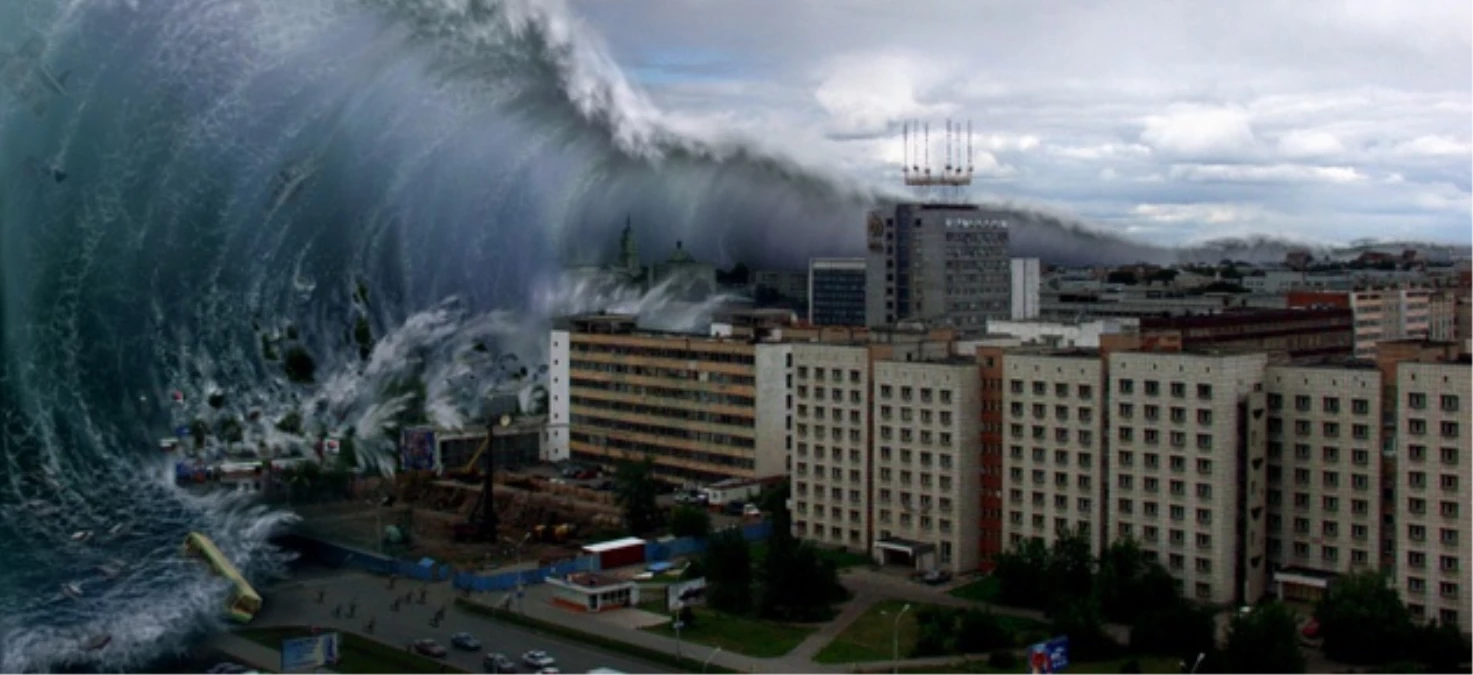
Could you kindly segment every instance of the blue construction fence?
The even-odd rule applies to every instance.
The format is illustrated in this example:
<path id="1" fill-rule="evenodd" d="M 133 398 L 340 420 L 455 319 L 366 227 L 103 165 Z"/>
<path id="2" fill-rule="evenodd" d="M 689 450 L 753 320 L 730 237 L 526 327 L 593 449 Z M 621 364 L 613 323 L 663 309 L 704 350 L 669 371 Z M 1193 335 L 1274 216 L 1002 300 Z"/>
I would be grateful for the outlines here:
<path id="1" fill-rule="evenodd" d="M 442 581 L 452 578 L 453 572 L 451 566 L 427 558 L 414 561 L 389 558 L 370 551 L 300 535 L 291 535 L 285 538 L 284 544 L 298 551 L 303 557 L 331 567 L 350 567 L 385 576 L 391 575 L 421 581 Z"/>

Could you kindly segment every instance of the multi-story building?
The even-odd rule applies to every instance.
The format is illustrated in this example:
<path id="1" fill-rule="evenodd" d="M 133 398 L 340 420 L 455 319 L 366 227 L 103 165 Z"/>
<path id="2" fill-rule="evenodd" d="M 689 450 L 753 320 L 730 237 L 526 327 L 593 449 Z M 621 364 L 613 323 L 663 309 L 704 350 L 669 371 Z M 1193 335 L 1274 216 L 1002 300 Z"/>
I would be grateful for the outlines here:
<path id="1" fill-rule="evenodd" d="M 1015 258 L 1010 261 L 1011 284 L 1011 304 L 1010 319 L 1014 321 L 1025 321 L 1038 318 L 1040 311 L 1039 303 L 1041 283 L 1040 262 L 1039 258 Z"/>
<path id="2" fill-rule="evenodd" d="M 997 344 L 982 344 L 975 349 L 980 378 L 979 424 L 980 436 L 980 473 L 978 550 L 981 570 L 989 572 L 994 568 L 996 556 L 1008 547 L 1004 533 L 1005 508 L 1003 499 L 1004 465 L 1005 389 L 1005 347 Z"/>
<path id="3" fill-rule="evenodd" d="M 1007 515 L 1003 528 L 1009 548 L 1028 538 L 1041 538 L 1049 544 L 1062 533 L 1077 533 L 1088 537 L 1093 555 L 1099 555 L 1105 542 L 1102 522 L 1107 483 L 1104 430 L 1105 408 L 1104 364 L 1097 351 L 1078 350 L 1058 352 L 1010 351 L 1003 360 L 1007 433 L 1003 485 Z"/>
<path id="4" fill-rule="evenodd" d="M 809 290 L 809 283 L 808 272 L 804 270 L 756 270 L 753 275 L 753 286 L 760 293 L 768 293 L 778 298 L 801 301 L 806 300 Z"/>
<path id="5" fill-rule="evenodd" d="M 1428 296 L 1428 339 L 1441 342 L 1448 342 L 1455 341 L 1457 333 L 1456 315 L 1457 296 L 1452 290 L 1435 290 Z"/>
<path id="6" fill-rule="evenodd" d="M 866 299 L 866 263 L 864 258 L 816 258 L 810 260 L 807 291 L 809 323 L 816 325 L 865 326 Z"/>
<path id="7" fill-rule="evenodd" d="M 1427 338 L 1429 331 L 1429 306 L 1430 290 L 1418 288 L 1394 288 L 1390 289 L 1363 289 L 1351 291 L 1290 291 L 1286 301 L 1291 308 L 1320 306 L 1345 308 L 1352 310 L 1354 326 L 1354 354 L 1357 358 L 1374 359 L 1376 342 Z"/>
<path id="8" fill-rule="evenodd" d="M 1106 505 L 1107 541 L 1128 536 L 1138 541 L 1148 557 L 1161 562 L 1180 583 L 1185 597 L 1212 603 L 1255 602 L 1265 589 L 1265 405 L 1263 387 L 1267 358 L 1266 354 L 1115 352 L 1108 357 L 1110 415 L 1107 424 L 1111 456 L 1107 465 L 1112 475 Z"/>
<path id="9" fill-rule="evenodd" d="M 980 404 L 979 372 L 973 358 L 875 361 L 873 373 L 875 396 L 874 520 L 877 532 L 873 545 L 876 557 L 886 562 L 900 560 L 927 567 L 956 571 L 976 570 L 980 564 L 976 539 L 979 526 L 980 436 L 977 412 Z"/>
<path id="10" fill-rule="evenodd" d="M 1470 455 L 1470 377 L 1473 373 L 1467 357 L 1455 362 L 1404 362 L 1397 365 L 1395 395 L 1399 404 L 1396 417 L 1397 495 L 1395 584 L 1414 617 L 1467 627 L 1473 609 L 1473 588 L 1468 578 L 1473 521 L 1469 515 Z"/>
<path id="11" fill-rule="evenodd" d="M 1382 561 L 1382 450 L 1381 446 L 1382 374 L 1369 362 L 1354 362 L 1349 364 L 1304 367 L 1270 366 L 1267 379 L 1268 435 L 1267 553 L 1273 570 L 1271 579 L 1276 593 L 1282 598 L 1310 602 L 1317 601 L 1334 577 L 1344 573 L 1379 567 Z"/>
<path id="12" fill-rule="evenodd" d="M 1139 319 L 1140 333 L 1178 333 L 1183 349 L 1230 349 L 1242 351 L 1282 352 L 1297 360 L 1315 360 L 1350 356 L 1354 344 L 1352 312 L 1344 308 L 1321 307 L 1281 310 L 1238 310 L 1215 314 L 1195 316 L 1148 317 Z"/>
<path id="13" fill-rule="evenodd" d="M 791 345 L 742 337 L 737 339 L 639 330 L 630 315 L 590 315 L 570 318 L 550 336 L 548 455 L 603 465 L 622 459 L 652 458 L 656 477 L 670 482 L 710 482 L 733 478 L 761 478 L 787 474 L 789 409 L 787 376 Z"/>
<path id="14" fill-rule="evenodd" d="M 915 321 L 975 330 L 983 329 L 987 320 L 1008 318 L 1010 311 L 1010 279 L 1008 239 L 1011 213 L 984 209 L 972 204 L 900 203 L 891 211 L 872 211 L 868 217 L 867 242 L 866 324 L 872 326 Z"/>
<path id="15" fill-rule="evenodd" d="M 864 344 L 797 343 L 793 345 L 793 460 L 791 494 L 794 536 L 821 544 L 868 552 L 873 537 L 871 515 L 871 364 L 874 347 Z"/>
<path id="16" fill-rule="evenodd" d="M 1024 343 L 1035 343 L 1061 348 L 1100 348 L 1100 335 L 1125 333 L 1130 334 L 1139 333 L 1139 320 L 1134 318 L 1106 318 L 1090 321 L 1070 322 L 1020 321 L 989 321 L 988 332 L 992 334 L 1014 336 Z"/>

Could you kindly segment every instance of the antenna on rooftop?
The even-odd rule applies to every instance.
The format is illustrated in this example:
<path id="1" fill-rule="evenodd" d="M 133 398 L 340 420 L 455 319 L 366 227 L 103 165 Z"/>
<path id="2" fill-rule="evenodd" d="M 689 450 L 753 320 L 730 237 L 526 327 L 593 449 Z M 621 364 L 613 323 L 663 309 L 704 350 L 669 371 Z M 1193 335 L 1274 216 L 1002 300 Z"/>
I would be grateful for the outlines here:
<path id="1" fill-rule="evenodd" d="M 909 187 L 920 188 L 917 192 L 930 193 L 926 188 L 946 188 L 948 196 L 955 198 L 959 196 L 960 188 L 970 185 L 974 174 L 974 146 L 970 119 L 965 124 L 966 142 L 966 164 L 962 162 L 962 122 L 946 119 L 942 140 L 944 147 L 944 166 L 933 173 L 930 163 L 929 152 L 931 145 L 929 137 L 929 122 L 908 121 L 903 124 L 903 163 L 902 172 L 904 183 Z M 913 147 L 912 143 L 920 143 L 920 148 Z"/>

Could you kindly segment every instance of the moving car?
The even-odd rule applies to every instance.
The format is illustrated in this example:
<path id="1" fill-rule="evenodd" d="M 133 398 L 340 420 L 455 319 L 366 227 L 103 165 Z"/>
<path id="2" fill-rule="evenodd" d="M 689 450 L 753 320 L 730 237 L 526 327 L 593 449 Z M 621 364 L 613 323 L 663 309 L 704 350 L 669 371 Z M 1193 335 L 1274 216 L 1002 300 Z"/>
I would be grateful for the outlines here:
<path id="1" fill-rule="evenodd" d="M 447 650 L 433 639 L 422 639 L 414 642 L 412 646 L 414 651 L 423 655 L 438 658 L 444 658 L 447 654 Z"/>
<path id="2" fill-rule="evenodd" d="M 468 633 L 462 632 L 451 635 L 450 642 L 452 647 L 463 650 L 470 651 L 477 651 L 481 648 L 482 644 L 478 639 Z"/>
<path id="3" fill-rule="evenodd" d="M 555 659 L 546 652 L 541 650 L 532 650 L 525 652 L 522 656 L 522 661 L 527 665 L 538 670 L 555 667 L 556 663 Z"/>
<path id="4" fill-rule="evenodd" d="M 488 653 L 483 659 L 482 665 L 484 670 L 489 673 L 516 673 L 516 665 L 509 658 L 502 654 L 498 653 Z"/>

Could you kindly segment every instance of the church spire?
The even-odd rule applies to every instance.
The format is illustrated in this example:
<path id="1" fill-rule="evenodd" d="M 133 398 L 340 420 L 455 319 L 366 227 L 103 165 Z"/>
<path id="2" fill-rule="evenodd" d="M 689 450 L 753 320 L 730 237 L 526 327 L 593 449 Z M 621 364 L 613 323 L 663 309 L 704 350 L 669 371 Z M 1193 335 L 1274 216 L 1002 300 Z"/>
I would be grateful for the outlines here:
<path id="1" fill-rule="evenodd" d="M 619 266 L 631 273 L 637 273 L 641 271 L 641 267 L 632 229 L 632 217 L 626 213 L 626 225 L 620 237 L 620 243 Z"/>

